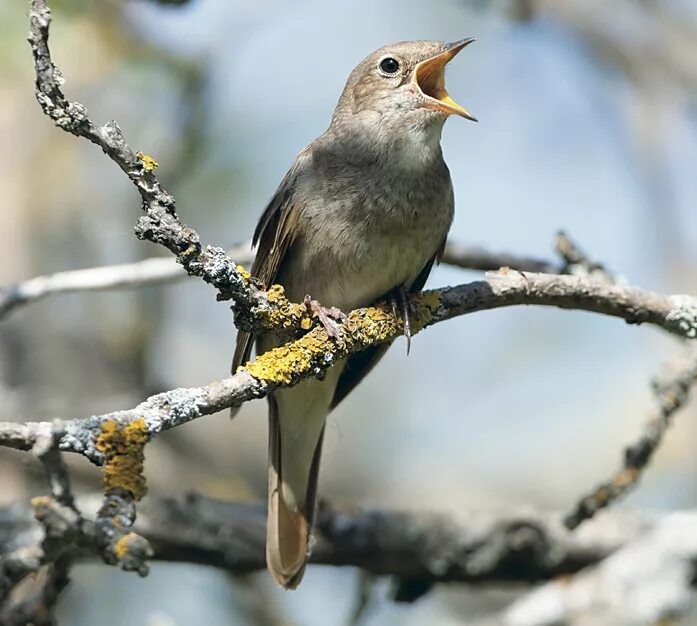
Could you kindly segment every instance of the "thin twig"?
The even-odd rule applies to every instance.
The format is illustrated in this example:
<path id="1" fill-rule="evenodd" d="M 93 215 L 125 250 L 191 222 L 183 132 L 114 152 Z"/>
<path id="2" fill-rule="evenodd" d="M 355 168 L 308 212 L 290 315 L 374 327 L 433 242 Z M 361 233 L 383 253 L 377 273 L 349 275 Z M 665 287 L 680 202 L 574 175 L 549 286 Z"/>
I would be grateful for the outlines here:
<path id="1" fill-rule="evenodd" d="M 648 420 L 641 436 L 637 442 L 626 448 L 624 455 L 623 465 L 610 480 L 600 485 L 591 493 L 583 497 L 576 505 L 573 511 L 565 517 L 564 523 L 569 529 L 573 529 L 592 517 L 601 509 L 606 507 L 625 495 L 633 488 L 641 477 L 671 424 L 674 416 L 689 400 L 691 389 L 697 382 L 697 351 L 693 351 L 690 355 L 674 363 L 671 374 L 663 379 L 652 381 L 657 402 L 657 406 L 653 414 Z"/>
<path id="2" fill-rule="evenodd" d="M 77 511 L 70 485 L 67 468 L 63 460 L 59 447 L 60 441 L 64 434 L 61 421 L 57 420 L 51 424 L 50 434 L 42 434 L 37 438 L 32 447 L 32 451 L 42 462 L 53 498 L 60 504 Z"/>
<path id="3" fill-rule="evenodd" d="M 184 278 L 188 276 L 183 267 L 172 257 L 156 257 L 132 263 L 83 269 L 56 273 L 37 277 L 0 288 L 0 320 L 23 305 L 29 304 L 52 295 L 80 292 L 138 288 L 151 285 L 164 284 Z M 244 264 L 249 263 L 253 257 L 249 245 L 239 245 L 230 250 L 228 254 Z"/>
<path id="4" fill-rule="evenodd" d="M 587 275 L 596 278 L 602 278 L 612 282 L 615 280 L 602 263 L 591 259 L 564 231 L 560 231 L 557 236 L 557 240 L 555 246 L 555 250 L 564 262 L 560 272 L 565 273 Z"/>

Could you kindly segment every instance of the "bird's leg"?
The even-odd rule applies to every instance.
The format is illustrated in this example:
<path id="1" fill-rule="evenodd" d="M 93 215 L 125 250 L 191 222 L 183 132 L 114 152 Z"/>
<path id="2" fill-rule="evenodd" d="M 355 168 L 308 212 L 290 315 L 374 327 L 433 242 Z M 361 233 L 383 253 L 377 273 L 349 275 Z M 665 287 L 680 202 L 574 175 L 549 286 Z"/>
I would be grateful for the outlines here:
<path id="1" fill-rule="evenodd" d="M 411 316 L 412 308 L 405 287 L 401 286 L 392 291 L 390 297 L 390 301 L 392 308 L 393 316 L 400 317 L 403 321 L 403 333 L 407 340 L 407 355 L 409 355 L 411 343 Z"/>
<path id="2" fill-rule="evenodd" d="M 310 295 L 306 295 L 304 299 L 304 303 L 310 315 L 315 315 L 330 338 L 337 339 L 339 335 L 340 322 L 342 323 L 347 320 L 347 316 L 339 309 L 335 307 L 324 307 L 316 300 L 312 299 Z"/>

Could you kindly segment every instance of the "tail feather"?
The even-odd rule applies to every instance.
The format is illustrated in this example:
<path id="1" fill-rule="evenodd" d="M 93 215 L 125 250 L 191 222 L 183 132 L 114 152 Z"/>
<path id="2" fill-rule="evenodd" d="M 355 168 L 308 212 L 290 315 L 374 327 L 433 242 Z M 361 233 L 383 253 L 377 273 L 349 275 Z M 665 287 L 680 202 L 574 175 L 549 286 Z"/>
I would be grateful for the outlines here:
<path id="1" fill-rule="evenodd" d="M 268 510 L 266 553 L 267 565 L 275 581 L 286 589 L 295 589 L 302 579 L 310 551 L 309 545 L 315 509 L 318 476 L 324 430 L 323 415 L 320 429 L 312 428 L 312 423 L 298 431 L 296 420 L 290 419 L 281 423 L 276 398 L 269 397 L 269 465 Z M 288 459 L 283 457 L 284 450 L 307 450 L 309 458 L 297 458 L 298 454 L 287 454 Z M 290 441 L 284 446 L 284 436 Z"/>

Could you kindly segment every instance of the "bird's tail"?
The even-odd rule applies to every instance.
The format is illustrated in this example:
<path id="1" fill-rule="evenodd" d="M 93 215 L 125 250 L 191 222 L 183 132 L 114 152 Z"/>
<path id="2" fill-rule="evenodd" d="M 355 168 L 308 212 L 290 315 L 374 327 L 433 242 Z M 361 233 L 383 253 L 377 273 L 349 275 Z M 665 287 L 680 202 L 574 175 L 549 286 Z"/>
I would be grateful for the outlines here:
<path id="1" fill-rule="evenodd" d="M 267 565 L 275 581 L 286 589 L 295 589 L 302 579 L 310 550 L 309 544 L 315 508 L 318 475 L 327 407 L 298 406 L 293 402 L 278 402 L 282 398 L 269 397 L 269 471 L 266 555 Z M 298 394 L 297 389 L 279 391 L 278 394 Z"/>

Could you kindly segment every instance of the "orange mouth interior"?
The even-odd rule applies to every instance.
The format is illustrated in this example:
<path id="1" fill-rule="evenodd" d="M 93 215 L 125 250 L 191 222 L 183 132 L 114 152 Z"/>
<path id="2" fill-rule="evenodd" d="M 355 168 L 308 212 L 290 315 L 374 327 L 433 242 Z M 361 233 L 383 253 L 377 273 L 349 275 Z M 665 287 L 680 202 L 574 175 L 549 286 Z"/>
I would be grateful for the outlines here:
<path id="1" fill-rule="evenodd" d="M 446 50 L 446 51 L 422 62 L 417 65 L 414 72 L 414 83 L 423 95 L 427 97 L 426 106 L 450 114 L 454 114 L 477 122 L 475 117 L 451 98 L 445 86 L 445 66 L 455 55 L 457 51 Z"/>

